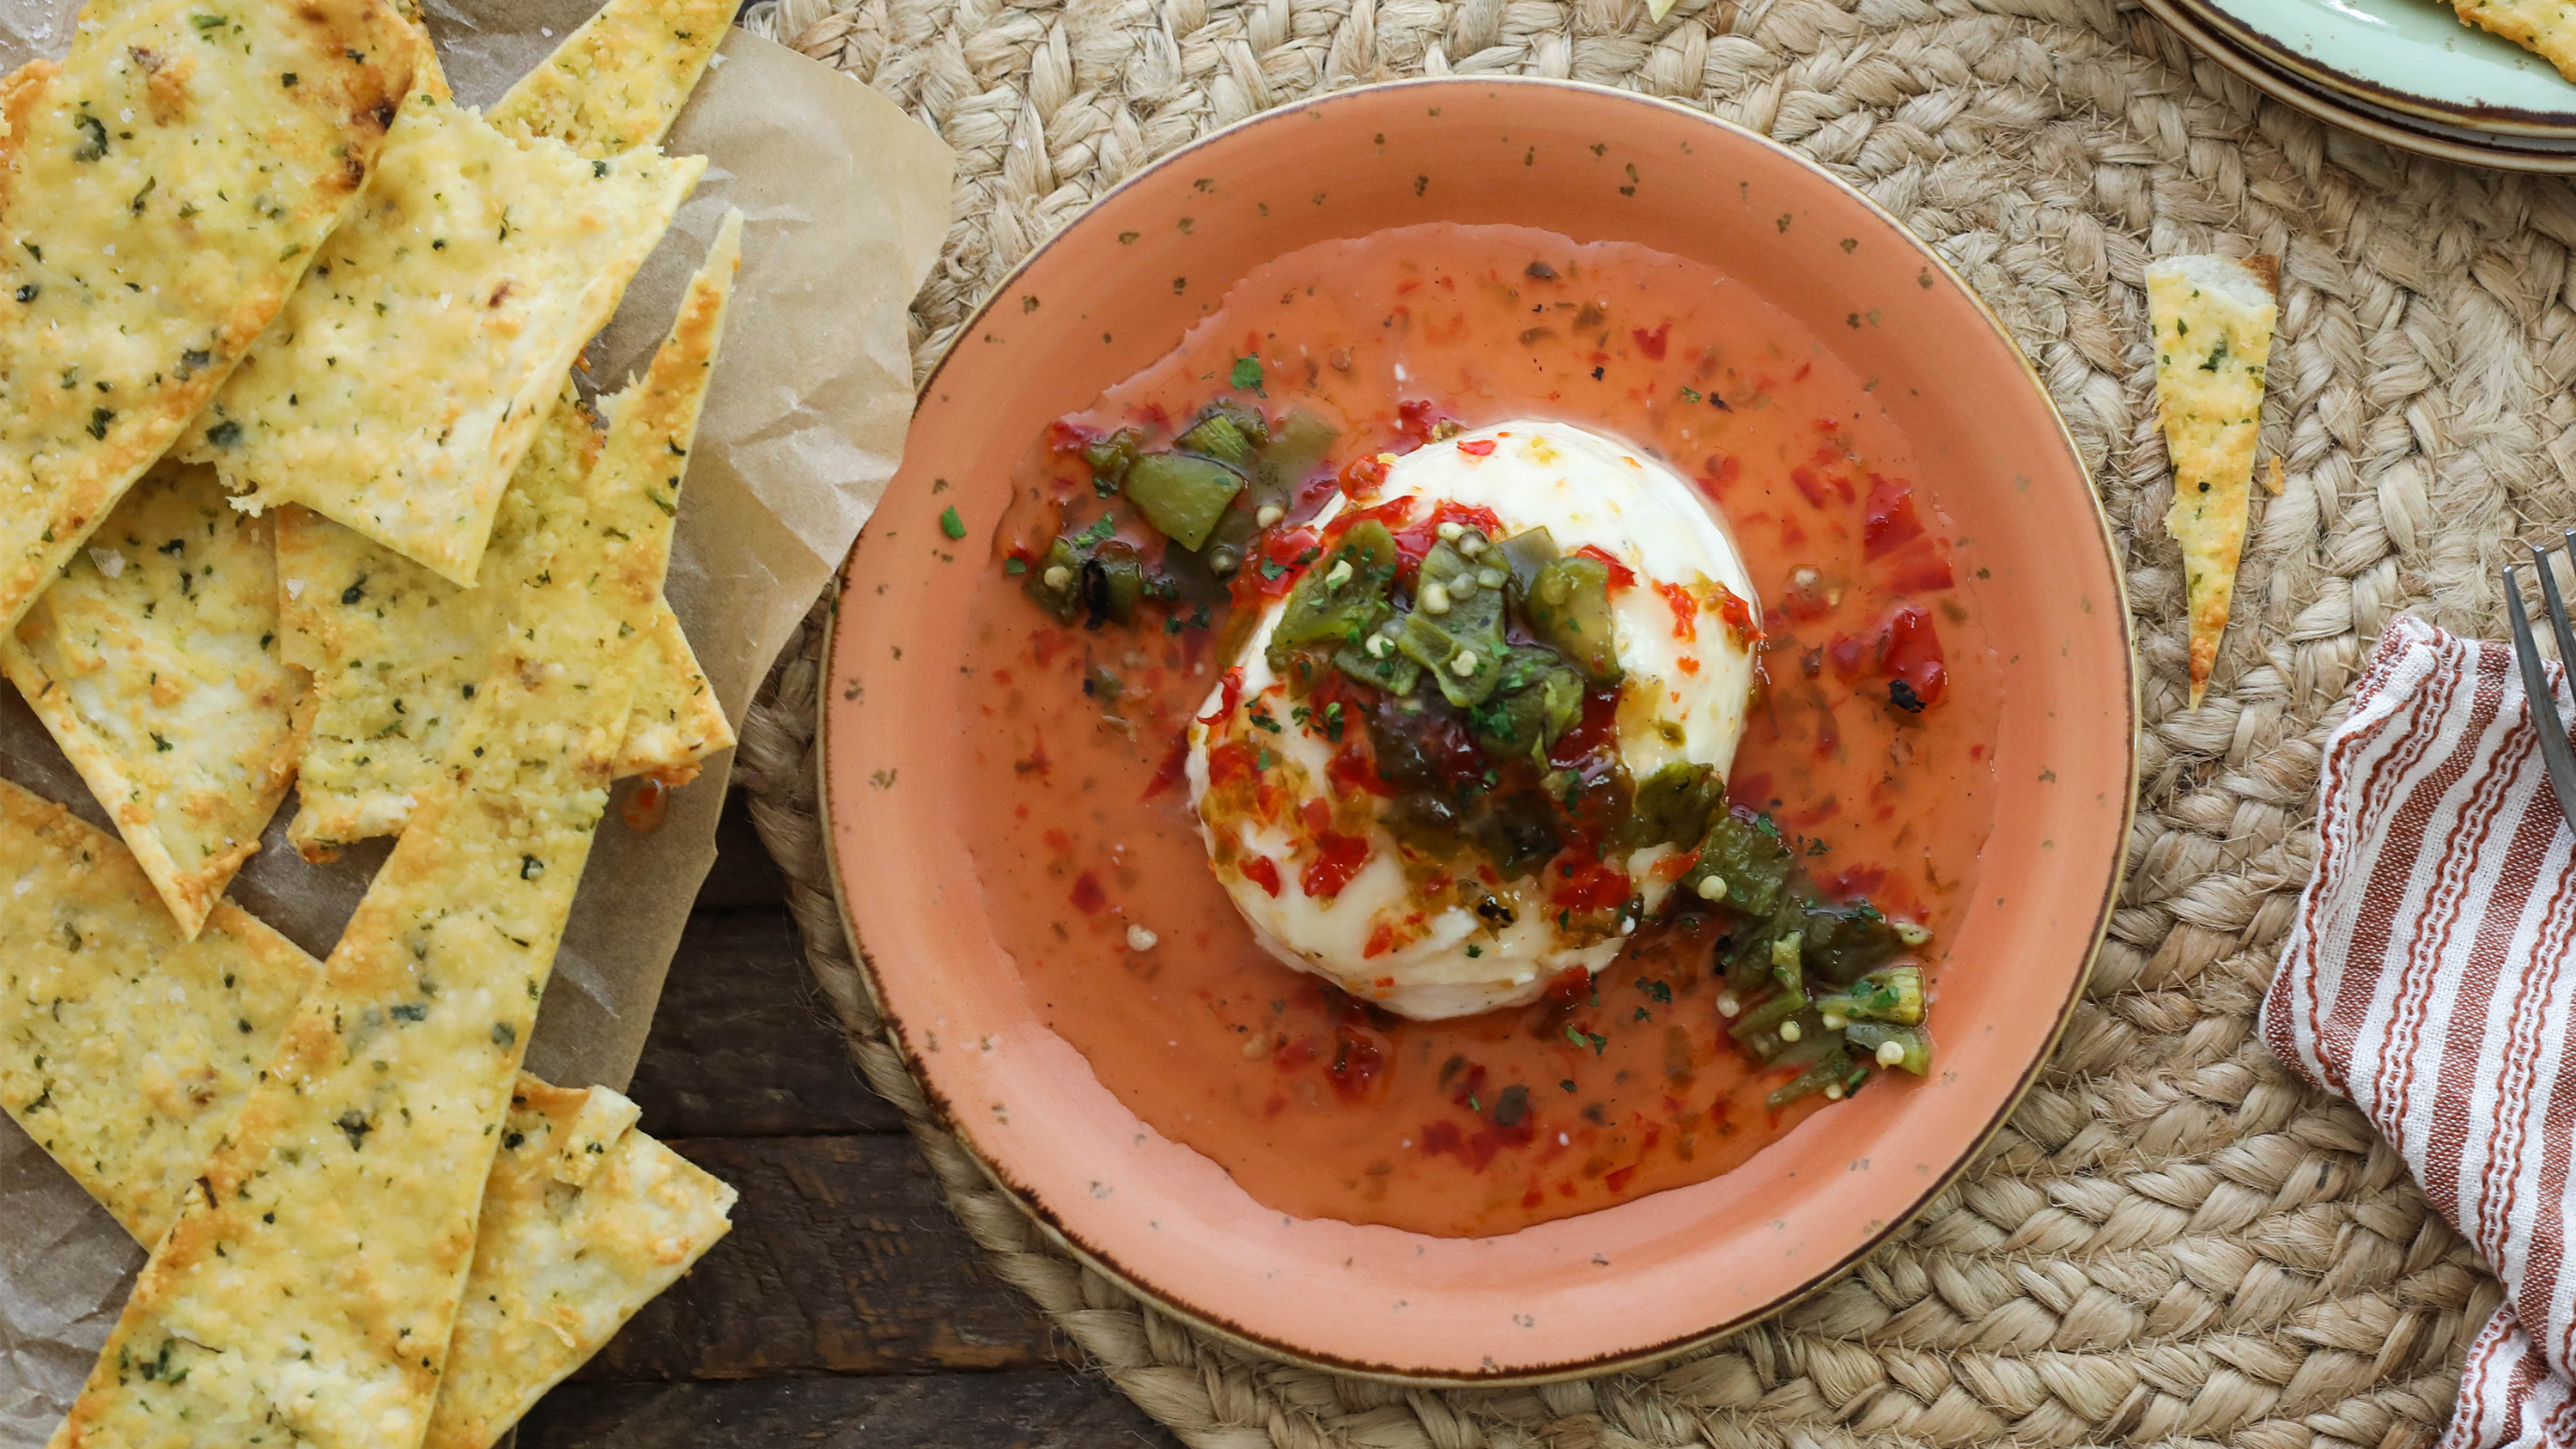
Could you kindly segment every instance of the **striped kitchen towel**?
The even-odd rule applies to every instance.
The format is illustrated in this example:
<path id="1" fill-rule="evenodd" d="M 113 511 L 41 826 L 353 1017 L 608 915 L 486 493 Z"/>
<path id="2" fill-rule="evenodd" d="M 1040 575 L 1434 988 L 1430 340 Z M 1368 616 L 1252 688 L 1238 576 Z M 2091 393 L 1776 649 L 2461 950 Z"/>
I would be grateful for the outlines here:
<path id="1" fill-rule="evenodd" d="M 2508 1294 L 2471 1349 L 2444 1449 L 2576 1445 L 2576 1268 L 2568 1264 L 2571 1147 L 2576 1138 L 2576 869 L 2571 869 L 2572 837 L 2547 780 L 2511 647 L 2460 639 L 2408 617 L 2386 629 L 2322 762 L 2318 858 L 2261 1017 L 2265 1043 L 2304 1078 L 2353 1100 L 2402 1155 L 2437 1209 L 2483 1252 Z"/>

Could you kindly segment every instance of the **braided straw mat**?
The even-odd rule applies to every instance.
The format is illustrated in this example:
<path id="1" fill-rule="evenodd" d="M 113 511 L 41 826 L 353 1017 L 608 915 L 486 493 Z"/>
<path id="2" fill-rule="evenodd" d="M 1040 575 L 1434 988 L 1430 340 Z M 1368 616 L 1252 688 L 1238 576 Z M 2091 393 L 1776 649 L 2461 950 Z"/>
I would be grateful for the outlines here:
<path id="1" fill-rule="evenodd" d="M 907 1113 L 931 1168 L 999 1275 L 1031 1296 L 1117 1386 L 1195 1447 L 1760 1446 L 2153 1443 L 2389 1448 L 2430 1443 L 2446 1423 L 2464 1350 L 2501 1293 L 2354 1109 L 2291 1083 L 2250 1029 L 2308 866 L 2318 754 L 2369 643 L 2399 609 L 2472 631 L 2498 624 L 2493 568 L 2508 540 L 2576 523 L 2575 195 L 2563 184 L 2412 160 L 2264 101 L 2140 13 L 2100 0 L 1686 0 L 1660 24 L 1633 0 L 867 0 L 777 1 L 749 21 L 896 98 L 957 149 L 956 228 L 913 313 L 922 368 L 1029 248 L 1154 157 L 1262 108 L 1354 84 L 1421 73 L 1527 73 L 1600 82 L 1697 104 L 1822 161 L 1927 239 L 1983 293 L 2038 365 L 2084 452 L 2121 540 L 2146 670 L 2140 808 L 2125 894 L 2077 1018 L 2051 1068 L 1986 1155 L 1920 1219 L 1836 1285 L 1769 1323 L 1651 1372 L 1521 1390 L 1413 1391 L 1270 1362 L 1196 1335 L 1063 1256 L 937 1124 L 885 1035 L 852 962 L 825 873 L 812 768 L 820 622 L 789 654 L 741 732 L 754 818 L 787 873 L 813 967 L 868 1081 Z M 2287 468 L 2287 492 L 2260 502 L 2217 684 L 2203 710 L 2185 711 L 2183 598 L 2145 336 L 2142 267 L 2157 254 L 2250 247 L 2283 258 L 2284 292 L 2264 444 Z"/>

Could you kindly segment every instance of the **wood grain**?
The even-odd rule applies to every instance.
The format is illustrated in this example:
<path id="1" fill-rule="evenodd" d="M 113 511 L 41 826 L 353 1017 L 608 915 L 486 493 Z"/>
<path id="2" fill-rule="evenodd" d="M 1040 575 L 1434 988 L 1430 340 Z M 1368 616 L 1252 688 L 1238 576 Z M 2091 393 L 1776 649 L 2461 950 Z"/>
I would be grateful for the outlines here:
<path id="1" fill-rule="evenodd" d="M 1177 1449 L 1178 1441 L 1098 1378 L 1055 1371 L 896 1378 L 834 1378 L 678 1384 L 645 1388 L 595 1384 L 569 1384 L 542 1403 L 521 1428 L 520 1449 L 696 1449 L 700 1446 L 797 1445 L 809 1449 Z"/>
<path id="2" fill-rule="evenodd" d="M 680 1283 L 653 1303 L 579 1375 L 585 1380 L 645 1381 L 794 1375 L 912 1373 L 932 1369 L 998 1369 L 1057 1365 L 1061 1355 L 1041 1314 L 987 1272 L 904 1136 L 863 1135 L 846 1137 L 681 1139 L 673 1148 L 740 1190 L 733 1231 Z"/>

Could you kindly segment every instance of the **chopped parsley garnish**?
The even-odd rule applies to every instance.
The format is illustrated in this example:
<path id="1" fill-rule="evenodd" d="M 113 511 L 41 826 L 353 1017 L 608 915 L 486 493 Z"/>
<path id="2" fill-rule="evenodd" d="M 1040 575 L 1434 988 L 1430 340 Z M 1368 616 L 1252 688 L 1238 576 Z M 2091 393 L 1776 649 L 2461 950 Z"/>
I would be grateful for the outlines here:
<path id="1" fill-rule="evenodd" d="M 1264 376 L 1262 365 L 1256 356 L 1247 355 L 1237 359 L 1233 365 L 1230 376 L 1231 385 L 1237 389 L 1247 389 L 1266 397 L 1266 391 L 1263 386 Z"/>
<path id="2" fill-rule="evenodd" d="M 961 540 L 966 537 L 967 529 L 957 509 L 953 505 L 944 510 L 940 518 L 940 526 L 945 536 L 952 540 Z"/>

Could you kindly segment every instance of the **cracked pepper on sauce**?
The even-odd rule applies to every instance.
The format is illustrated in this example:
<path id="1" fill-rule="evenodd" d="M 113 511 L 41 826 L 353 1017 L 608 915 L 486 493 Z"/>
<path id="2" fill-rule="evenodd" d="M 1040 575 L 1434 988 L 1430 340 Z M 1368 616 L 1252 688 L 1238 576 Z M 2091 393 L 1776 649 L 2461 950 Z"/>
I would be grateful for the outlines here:
<path id="1" fill-rule="evenodd" d="M 958 802 L 989 912 L 1047 1023 L 1085 1055 L 1103 1084 L 1152 1128 L 1220 1163 L 1253 1198 L 1279 1211 L 1451 1236 L 1500 1234 L 1724 1173 L 1829 1103 L 1823 1095 L 1766 1103 L 1794 1070 L 1764 1066 L 1730 1040 L 1712 960 L 1728 930 L 1723 915 L 1671 907 L 1591 982 L 1561 981 L 1539 1004 L 1455 1020 L 1412 1022 L 1361 1005 L 1264 954 L 1212 875 L 1179 772 L 1179 741 L 1259 609 L 1181 598 L 1137 610 L 1130 625 L 1061 623 L 1024 594 L 1030 563 L 1102 510 L 1072 441 L 1134 427 L 1166 441 L 1217 396 L 1319 416 L 1340 435 L 1281 527 L 1313 513 L 1353 463 L 1426 444 L 1434 424 L 1548 416 L 1623 439 L 1687 475 L 1720 508 L 1760 591 L 1764 676 L 1727 787 L 1728 804 L 1769 815 L 1826 898 L 1860 897 L 1933 933 L 1921 960 L 1937 998 L 1945 940 L 1962 915 L 1991 819 L 1997 708 L 1974 593 L 1974 553 L 1911 488 L 1908 444 L 1858 375 L 1819 338 L 1715 269 L 1626 243 L 1579 243 L 1531 228 L 1436 224 L 1302 249 L 1246 275 L 1176 350 L 1034 442 L 971 600 L 969 793 Z M 1880 1070 L 1866 1091 L 1913 1091 L 1911 1078 Z M 1238 596 L 1260 591 L 1257 551 L 1235 583 Z M 1163 545 L 1150 530 L 1119 524 L 1149 556 Z"/>

